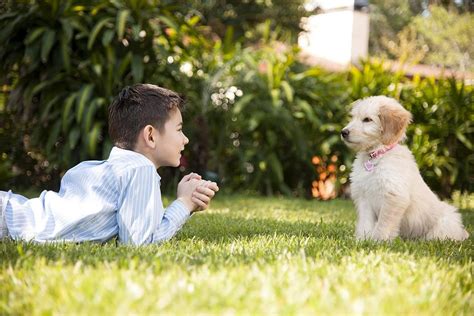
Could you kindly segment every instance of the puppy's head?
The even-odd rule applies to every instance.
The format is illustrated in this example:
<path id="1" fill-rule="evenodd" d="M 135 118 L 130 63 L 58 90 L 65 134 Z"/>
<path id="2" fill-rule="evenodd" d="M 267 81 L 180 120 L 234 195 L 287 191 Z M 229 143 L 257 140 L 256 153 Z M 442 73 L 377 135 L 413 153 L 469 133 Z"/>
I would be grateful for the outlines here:
<path id="1" fill-rule="evenodd" d="M 356 101 L 353 105 L 351 112 L 351 120 L 347 126 L 341 131 L 341 136 L 344 142 L 351 148 L 357 151 L 367 151 L 372 150 L 382 145 L 389 145 L 400 142 L 405 136 L 406 129 L 412 118 L 411 113 L 406 110 L 394 99 L 383 96 L 376 96 Z"/>

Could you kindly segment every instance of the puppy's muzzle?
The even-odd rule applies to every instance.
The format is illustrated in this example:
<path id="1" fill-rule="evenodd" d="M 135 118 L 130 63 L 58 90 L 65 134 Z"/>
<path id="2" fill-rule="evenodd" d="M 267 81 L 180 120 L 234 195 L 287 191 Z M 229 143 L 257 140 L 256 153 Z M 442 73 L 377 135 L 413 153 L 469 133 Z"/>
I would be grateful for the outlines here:
<path id="1" fill-rule="evenodd" d="M 341 135 L 343 139 L 347 139 L 349 137 L 350 131 L 348 129 L 344 129 L 341 131 Z"/>

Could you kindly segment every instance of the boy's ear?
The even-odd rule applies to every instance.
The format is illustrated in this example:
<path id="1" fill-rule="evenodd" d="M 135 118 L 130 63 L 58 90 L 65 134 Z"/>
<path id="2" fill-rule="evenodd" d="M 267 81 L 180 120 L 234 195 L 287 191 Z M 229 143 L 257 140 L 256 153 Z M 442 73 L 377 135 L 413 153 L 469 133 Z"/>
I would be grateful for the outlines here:
<path id="1" fill-rule="evenodd" d="M 155 127 L 154 129 L 154 127 L 150 125 L 147 125 L 142 129 L 141 136 L 147 146 L 148 147 L 155 148 L 156 144 L 156 140 L 154 134 Z"/>

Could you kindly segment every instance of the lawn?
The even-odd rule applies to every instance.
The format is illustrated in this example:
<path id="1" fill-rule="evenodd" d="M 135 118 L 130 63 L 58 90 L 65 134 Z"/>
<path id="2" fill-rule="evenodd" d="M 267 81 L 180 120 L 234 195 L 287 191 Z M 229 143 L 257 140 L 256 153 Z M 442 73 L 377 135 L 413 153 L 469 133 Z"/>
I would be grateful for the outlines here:
<path id="1" fill-rule="evenodd" d="M 133 247 L 118 245 L 113 241 L 100 245 L 91 243 L 76 244 L 37 245 L 12 241 L 0 243 L 0 314 L 46 315 L 50 314 L 71 315 L 145 315 L 149 314 L 196 315 L 239 315 L 243 314 L 274 315 L 368 314 L 375 315 L 474 315 L 473 257 L 474 209 L 462 209 L 463 219 L 471 235 L 470 239 L 462 243 L 395 240 L 391 243 L 357 242 L 353 237 L 355 214 L 351 201 L 342 200 L 323 202 L 284 198 L 268 198 L 219 195 L 207 212 L 194 215 L 180 233 L 171 241 L 159 246 Z"/>

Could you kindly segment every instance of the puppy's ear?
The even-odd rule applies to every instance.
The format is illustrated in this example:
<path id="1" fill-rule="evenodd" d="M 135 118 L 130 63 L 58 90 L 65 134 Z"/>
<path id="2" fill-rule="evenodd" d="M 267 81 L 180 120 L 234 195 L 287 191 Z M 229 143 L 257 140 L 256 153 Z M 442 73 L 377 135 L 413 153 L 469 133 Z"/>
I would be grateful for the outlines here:
<path id="1" fill-rule="evenodd" d="M 401 106 L 397 104 L 396 106 L 392 105 L 381 105 L 379 112 L 379 116 L 381 124 L 382 134 L 382 143 L 385 145 L 390 145 L 399 141 L 403 137 L 405 132 L 408 125 L 411 121 L 412 117 L 411 113 L 406 110 Z"/>

